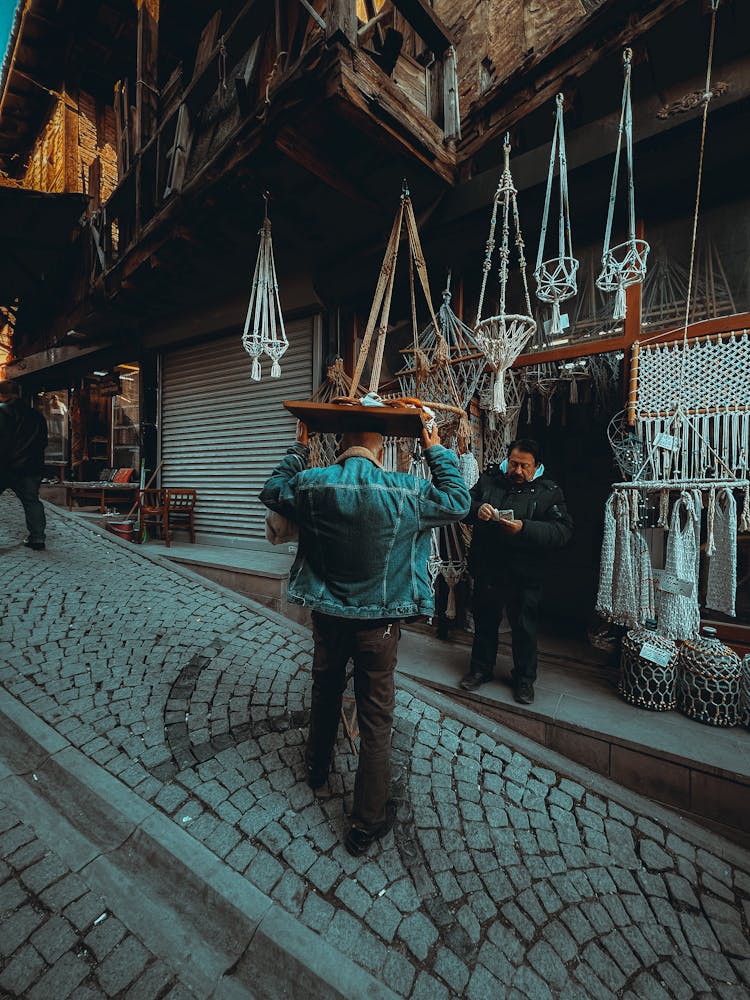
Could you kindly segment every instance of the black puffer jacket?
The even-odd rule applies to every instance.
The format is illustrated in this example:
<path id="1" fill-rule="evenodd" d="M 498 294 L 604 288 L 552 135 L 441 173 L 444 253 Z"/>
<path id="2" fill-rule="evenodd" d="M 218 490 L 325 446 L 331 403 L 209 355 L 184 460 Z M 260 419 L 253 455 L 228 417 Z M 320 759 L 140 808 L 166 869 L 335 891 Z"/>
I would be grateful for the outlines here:
<path id="1" fill-rule="evenodd" d="M 43 416 L 21 399 L 16 399 L 0 405 L 0 477 L 8 477 L 14 475 L 42 475 L 44 468 L 44 452 L 48 442 L 47 424 Z"/>
<path id="2" fill-rule="evenodd" d="M 477 582 L 498 583 L 508 579 L 532 582 L 541 582 L 547 560 L 546 550 L 563 546 L 570 541 L 573 531 L 573 522 L 567 508 L 563 492 L 555 482 L 545 477 L 518 485 L 514 483 L 495 465 L 489 467 L 471 490 L 472 504 L 465 523 L 473 525 L 473 536 L 469 554 L 469 571 Z M 516 520 L 524 521 L 520 534 L 506 534 L 496 521 L 480 521 L 476 513 L 485 502 L 500 510 L 512 509 Z"/>

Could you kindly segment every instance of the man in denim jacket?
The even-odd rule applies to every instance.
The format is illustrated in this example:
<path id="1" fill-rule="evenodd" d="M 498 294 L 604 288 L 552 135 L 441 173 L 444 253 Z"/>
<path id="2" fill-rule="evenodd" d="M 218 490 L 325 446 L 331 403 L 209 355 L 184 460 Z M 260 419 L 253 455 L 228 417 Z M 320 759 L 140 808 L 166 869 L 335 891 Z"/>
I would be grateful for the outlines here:
<path id="1" fill-rule="evenodd" d="M 371 430 L 344 434 L 339 461 L 327 468 L 306 469 L 309 452 L 305 425 L 298 424 L 297 444 L 291 447 L 260 493 L 261 503 L 294 521 L 299 526 L 299 548 L 290 576 L 288 599 L 312 610 L 314 649 L 310 729 L 305 756 L 309 786 L 316 789 L 326 782 L 339 723 L 347 662 L 354 659 L 356 704 L 361 741 L 351 825 L 344 844 L 351 854 L 362 854 L 394 825 L 395 806 L 390 800 L 390 743 L 394 704 L 394 673 L 401 619 L 434 613 L 434 597 L 427 570 L 431 529 L 463 519 L 469 511 L 470 499 L 454 453 L 440 445 L 437 430 L 423 430 L 421 441 L 433 480 L 429 481 L 383 469 L 383 437 Z"/>

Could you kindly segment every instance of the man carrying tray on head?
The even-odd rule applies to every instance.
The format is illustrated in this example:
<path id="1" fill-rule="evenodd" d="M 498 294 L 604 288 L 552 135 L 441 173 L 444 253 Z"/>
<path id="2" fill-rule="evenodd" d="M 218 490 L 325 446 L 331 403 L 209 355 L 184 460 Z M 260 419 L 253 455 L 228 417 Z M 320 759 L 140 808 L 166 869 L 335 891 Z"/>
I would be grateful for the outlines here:
<path id="1" fill-rule="evenodd" d="M 314 640 L 313 677 L 310 727 L 305 756 L 308 785 L 316 789 L 326 782 L 338 728 L 348 660 L 354 659 L 355 694 L 361 743 L 350 829 L 344 841 L 350 854 L 360 855 L 394 826 L 395 804 L 389 799 L 391 734 L 394 706 L 394 674 L 401 620 L 434 613 L 434 597 L 427 570 L 431 528 L 462 520 L 469 512 L 470 498 L 453 453 L 440 445 L 437 429 L 421 429 L 421 441 L 433 479 L 429 481 L 383 469 L 383 434 L 390 416 L 384 409 L 370 419 L 340 411 L 339 428 L 344 431 L 340 458 L 331 467 L 308 469 L 307 425 L 298 423 L 297 439 L 259 494 L 263 504 L 298 524 L 300 545 L 290 576 L 288 600 L 311 608 Z"/>

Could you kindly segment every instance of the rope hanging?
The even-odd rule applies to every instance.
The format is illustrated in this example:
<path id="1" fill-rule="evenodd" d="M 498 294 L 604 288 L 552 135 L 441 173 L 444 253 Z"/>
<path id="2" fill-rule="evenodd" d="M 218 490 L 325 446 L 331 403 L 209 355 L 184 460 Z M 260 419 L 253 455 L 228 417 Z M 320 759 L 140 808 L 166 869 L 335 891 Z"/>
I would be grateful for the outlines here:
<path id="1" fill-rule="evenodd" d="M 268 193 L 264 193 L 264 220 L 259 232 L 260 242 L 242 340 L 243 347 L 252 359 L 251 377 L 253 381 L 261 381 L 260 359 L 264 353 L 272 360 L 271 378 L 281 377 L 280 359 L 289 346 L 285 330 L 274 261 L 270 221 L 268 215 Z"/>
<path id="2" fill-rule="evenodd" d="M 374 339 L 375 343 L 369 389 L 370 393 L 377 393 L 379 388 L 402 230 L 405 227 L 409 249 L 409 267 L 412 325 L 414 338 L 413 350 L 419 372 L 415 387 L 421 400 L 428 406 L 437 410 L 437 423 L 448 421 L 458 424 L 458 437 L 465 442 L 469 439 L 468 420 L 461 404 L 461 400 L 450 371 L 445 370 L 449 352 L 433 307 L 426 266 L 408 187 L 404 181 L 399 207 L 391 230 L 364 335 L 358 356 L 352 381 L 356 387 L 360 382 Z M 419 344 L 419 332 L 416 324 L 415 269 L 429 313 L 435 346 L 432 365 Z M 433 389 L 439 396 L 435 400 L 427 399 L 427 389 Z"/>
<path id="3" fill-rule="evenodd" d="M 554 337 L 563 333 L 561 318 L 560 303 L 577 294 L 576 277 L 580 261 L 573 257 L 563 116 L 563 95 L 558 93 L 556 99 L 556 118 L 552 144 L 540 239 L 534 276 L 537 283 L 537 296 L 542 302 L 552 303 L 553 311 L 550 332 Z M 556 164 L 559 172 L 560 206 L 558 225 L 558 256 L 544 261 L 544 252 L 550 209 L 553 181 Z"/>
<path id="4" fill-rule="evenodd" d="M 602 257 L 602 270 L 596 281 L 597 286 L 602 292 L 615 293 L 614 320 L 624 320 L 626 315 L 626 288 L 632 285 L 642 283 L 646 273 L 646 264 L 650 246 L 645 240 L 637 239 L 635 232 L 635 209 L 632 130 L 631 75 L 632 49 L 626 48 L 623 55 L 624 71 L 624 82 L 620 120 Z M 623 135 L 625 139 L 628 195 L 628 239 L 612 248 L 611 240 L 617 192 Z"/>
<path id="5" fill-rule="evenodd" d="M 510 168 L 510 140 L 506 134 L 504 145 L 504 166 L 494 198 L 485 256 L 475 331 L 476 341 L 498 376 L 510 368 L 536 329 L 536 323 L 532 316 L 524 252 L 524 243 L 521 231 L 517 202 L 517 194 Z M 513 222 L 524 295 L 525 314 L 506 313 L 506 295 L 509 270 L 510 248 L 509 243 L 511 214 Z M 499 207 L 501 211 L 502 236 L 499 251 L 499 313 L 482 319 L 485 293 L 495 245 L 495 234 Z M 494 392 L 490 408 L 500 414 L 505 414 L 504 378 L 497 377 L 494 382 Z"/>

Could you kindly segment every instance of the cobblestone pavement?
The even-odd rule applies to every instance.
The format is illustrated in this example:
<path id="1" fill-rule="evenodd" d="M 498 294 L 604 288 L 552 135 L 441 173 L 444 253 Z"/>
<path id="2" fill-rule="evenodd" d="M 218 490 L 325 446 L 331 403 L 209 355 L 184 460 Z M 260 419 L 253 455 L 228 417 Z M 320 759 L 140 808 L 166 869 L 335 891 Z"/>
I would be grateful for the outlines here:
<path id="1" fill-rule="evenodd" d="M 174 972 L 131 933 L 83 878 L 68 868 L 51 848 L 18 818 L 12 807 L 0 798 L 0 874 L 0 995 L 38 1000 L 59 1000 L 72 994 L 79 1000 L 103 1000 L 108 997 L 144 1000 L 155 997 L 167 997 L 171 1000 L 195 1000 L 195 994 L 178 982 Z"/>
<path id="2" fill-rule="evenodd" d="M 0 499 L 0 592 L 5 603 L 0 630 L 0 680 L 7 690 L 89 756 L 149 801 L 316 932 L 404 997 L 417 998 L 631 998 L 750 997 L 750 875 L 643 814 L 628 810 L 544 766 L 545 750 L 534 760 L 401 690 L 398 695 L 393 746 L 399 811 L 396 829 L 367 857 L 353 860 L 340 844 L 353 784 L 355 759 L 340 740 L 328 788 L 315 796 L 305 785 L 303 761 L 311 640 L 305 632 L 285 626 L 191 577 L 160 566 L 60 515 L 51 514 L 47 553 L 32 553 L 17 544 L 23 533 L 19 505 L 6 496 Z M 69 962 L 80 961 L 91 927 L 69 924 Z M 28 954 L 29 970 L 57 952 L 18 952 L 6 975 Z M 32 924 L 20 948 L 35 947 Z"/>

